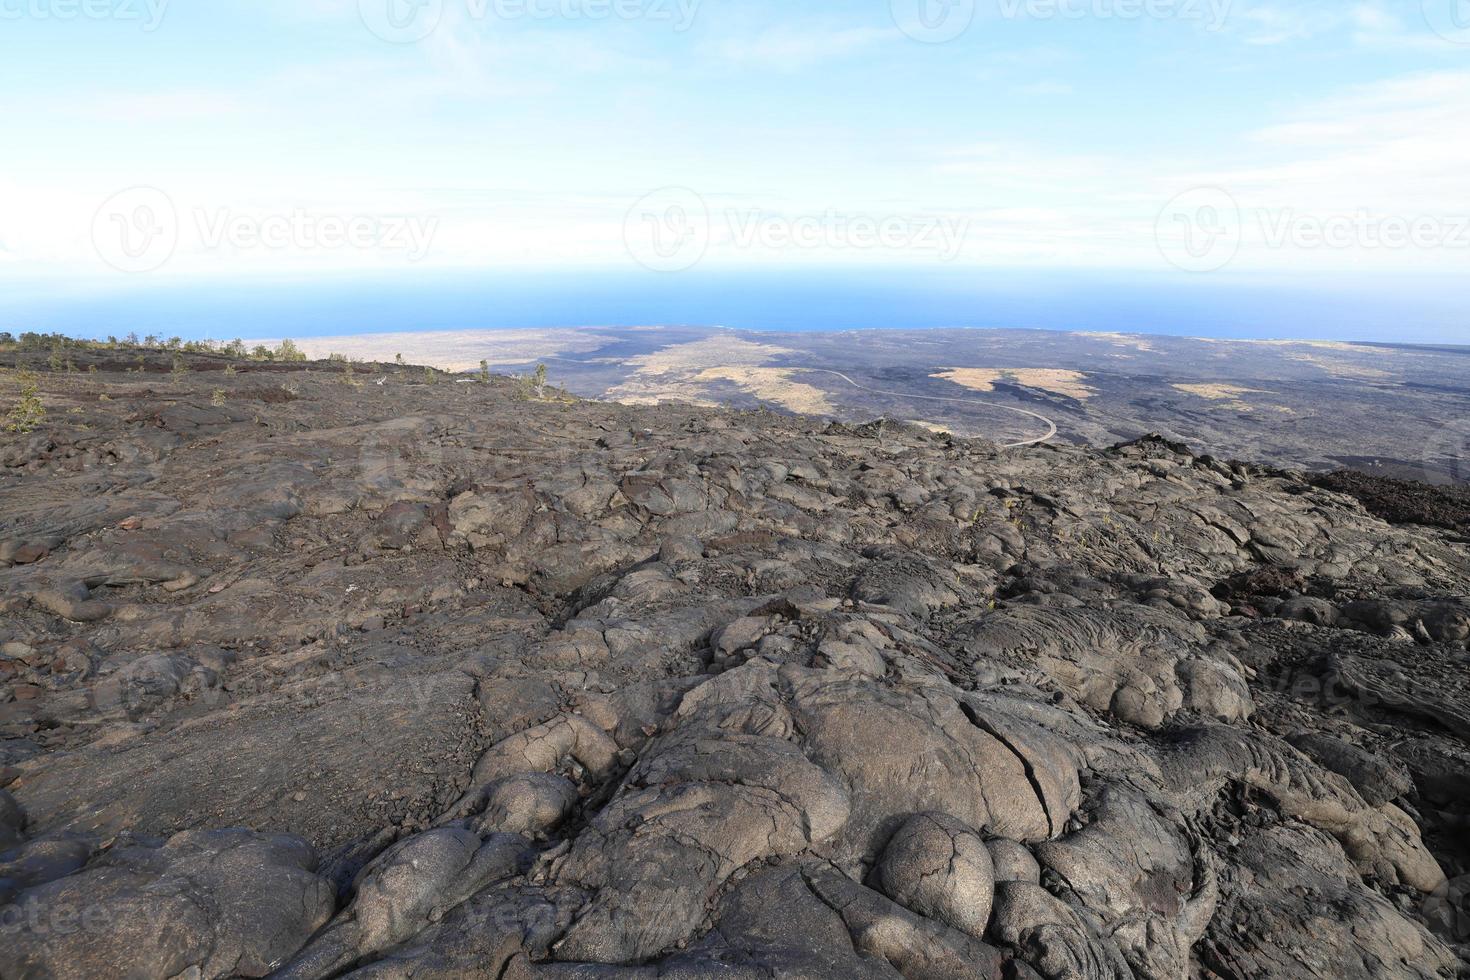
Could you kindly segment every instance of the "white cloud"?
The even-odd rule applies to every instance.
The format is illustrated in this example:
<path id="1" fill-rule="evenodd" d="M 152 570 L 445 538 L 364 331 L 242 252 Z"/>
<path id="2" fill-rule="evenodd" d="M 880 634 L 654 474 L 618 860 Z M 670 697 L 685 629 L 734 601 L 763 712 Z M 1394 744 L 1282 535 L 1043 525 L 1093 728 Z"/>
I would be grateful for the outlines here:
<path id="1" fill-rule="evenodd" d="M 1312 0 L 1297 4 L 1264 3 L 1241 10 L 1232 15 L 1232 23 L 1241 41 L 1254 46 L 1275 46 L 1315 40 L 1328 35 L 1337 35 L 1359 47 L 1385 51 L 1441 55 L 1450 58 L 1470 51 L 1470 29 L 1455 31 L 1447 25 L 1439 25 L 1446 35 L 1432 31 L 1418 2 L 1408 3 L 1414 14 L 1407 20 L 1401 14 L 1401 8 L 1392 7 L 1382 0 L 1362 0 L 1352 3 Z M 1424 12 L 1437 3 L 1447 5 L 1460 0 L 1424 0 Z"/>
<path id="2" fill-rule="evenodd" d="M 1365 2 L 1356 4 L 1349 9 L 1354 42 L 1361 46 L 1374 49 L 1439 55 L 1450 57 L 1470 52 L 1470 28 L 1455 31 L 1447 24 L 1438 25 L 1445 33 L 1424 30 L 1429 26 L 1428 17 L 1435 4 L 1443 4 L 1445 9 L 1461 0 L 1423 0 L 1423 5 L 1411 23 L 1407 23 L 1394 11 L 1387 8 L 1380 2 Z"/>
<path id="3" fill-rule="evenodd" d="M 722 59 L 737 64 L 786 71 L 799 70 L 827 60 L 850 56 L 874 45 L 901 39 L 896 29 L 868 28 L 833 29 L 811 25 L 802 28 L 790 27 L 771 28 L 742 38 L 723 41 L 714 45 L 713 49 Z"/>
<path id="4" fill-rule="evenodd" d="M 1161 208 L 1177 194 L 1199 187 L 1222 187 L 1238 202 L 1245 225 L 1244 242 L 1236 267 L 1282 270 L 1350 267 L 1454 271 L 1470 268 L 1470 240 L 1458 240 L 1447 247 L 1383 249 L 1370 242 L 1327 248 L 1272 245 L 1269 232 L 1287 219 L 1323 223 L 1361 216 L 1369 225 L 1426 220 L 1451 230 L 1470 222 L 1470 72 L 1422 72 L 1349 89 L 1332 98 L 1294 107 L 1277 122 L 1188 157 L 1084 154 L 1066 151 L 1065 144 L 1049 147 L 998 140 L 951 148 L 931 165 L 931 190 L 968 209 L 1003 263 L 1045 255 L 1048 260 L 1072 264 L 1158 265 L 1153 226 Z"/>
<path id="5" fill-rule="evenodd" d="M 1470 72 L 1447 71 L 1416 74 L 1365 86 L 1300 111 L 1296 119 L 1249 134 L 1251 143 L 1260 150 L 1263 163 L 1226 176 L 1282 203 L 1293 201 L 1335 206 L 1389 208 L 1397 213 L 1470 208 L 1470 115 Z"/>
<path id="6" fill-rule="evenodd" d="M 1335 29 L 1343 20 L 1341 11 L 1314 4 L 1293 6 L 1265 5 L 1250 8 L 1236 15 L 1248 25 L 1243 37 L 1247 44 L 1269 46 L 1308 39 Z"/>

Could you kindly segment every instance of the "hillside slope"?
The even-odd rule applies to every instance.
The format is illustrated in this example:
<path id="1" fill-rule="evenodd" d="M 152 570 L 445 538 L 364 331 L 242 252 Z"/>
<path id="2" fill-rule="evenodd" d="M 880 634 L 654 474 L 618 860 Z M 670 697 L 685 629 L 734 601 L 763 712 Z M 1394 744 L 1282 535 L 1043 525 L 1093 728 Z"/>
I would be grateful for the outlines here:
<path id="1" fill-rule="evenodd" d="M 243 363 L 79 353 L 75 373 L 39 374 L 40 425 L 0 436 L 0 895 L 5 904 L 0 977 L 497 978 L 920 978 L 1452 977 L 1465 968 L 1470 857 L 1470 554 L 1459 532 L 1373 518 L 1357 501 L 1285 474 L 1221 462 L 1152 437 L 1110 450 L 1044 446 L 1004 451 L 894 423 L 848 426 L 771 413 L 581 402 L 503 379 L 469 383 L 405 367 Z M 7 373 L 0 409 L 20 397 Z"/>
<path id="2" fill-rule="evenodd" d="M 1061 441 L 1104 446 L 1154 432 L 1234 459 L 1325 472 L 1345 467 L 1442 484 L 1470 484 L 1470 347 L 1357 344 L 1317 341 L 1214 340 L 1156 335 L 1022 330 L 937 329 L 775 333 L 692 327 L 600 327 L 577 331 L 476 331 L 318 338 L 301 342 L 306 350 L 391 359 L 395 350 L 411 349 L 438 367 L 473 369 L 483 357 L 499 370 L 527 372 L 544 360 L 557 383 L 584 397 L 650 404 L 671 400 L 741 409 L 761 406 L 855 423 L 879 417 L 928 423 L 959 435 L 1012 443 L 1044 432 L 1016 410 L 1035 412 L 1059 427 Z"/>

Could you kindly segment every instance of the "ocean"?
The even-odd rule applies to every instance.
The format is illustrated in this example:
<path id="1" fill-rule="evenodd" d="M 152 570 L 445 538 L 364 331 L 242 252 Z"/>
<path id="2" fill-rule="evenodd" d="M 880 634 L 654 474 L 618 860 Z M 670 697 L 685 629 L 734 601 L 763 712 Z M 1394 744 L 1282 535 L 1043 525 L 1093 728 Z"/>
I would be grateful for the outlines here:
<path id="1" fill-rule="evenodd" d="M 1252 275 L 1154 276 L 1115 272 L 968 270 L 933 271 L 698 271 L 675 274 L 573 270 L 537 273 L 480 271 L 236 281 L 152 280 L 145 276 L 96 282 L 0 282 L 0 331 L 57 331 L 80 336 L 147 334 L 202 339 L 305 337 L 400 331 L 593 326 L 692 325 L 775 331 L 976 327 L 1129 332 L 1223 338 L 1286 338 L 1470 344 L 1470 278 Z"/>

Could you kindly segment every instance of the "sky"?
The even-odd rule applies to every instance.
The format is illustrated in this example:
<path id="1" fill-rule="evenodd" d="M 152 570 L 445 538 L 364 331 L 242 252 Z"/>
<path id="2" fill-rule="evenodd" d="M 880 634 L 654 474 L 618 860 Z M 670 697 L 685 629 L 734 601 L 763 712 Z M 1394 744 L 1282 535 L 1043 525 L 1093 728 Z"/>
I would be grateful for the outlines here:
<path id="1" fill-rule="evenodd" d="M 402 279 L 433 274 L 705 276 L 750 270 L 834 274 L 1077 271 L 1217 283 L 1259 274 L 1392 281 L 1423 293 L 1470 274 L 1470 0 L 577 0 L 0 0 L 0 290 L 44 299 L 88 291 L 321 276 Z"/>

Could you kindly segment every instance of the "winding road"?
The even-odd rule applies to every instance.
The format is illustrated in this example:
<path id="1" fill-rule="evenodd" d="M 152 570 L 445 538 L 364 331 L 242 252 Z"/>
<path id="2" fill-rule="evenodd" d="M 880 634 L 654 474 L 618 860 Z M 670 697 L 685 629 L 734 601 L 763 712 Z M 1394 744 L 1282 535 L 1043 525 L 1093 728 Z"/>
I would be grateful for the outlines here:
<path id="1" fill-rule="evenodd" d="M 999 409 L 1031 417 L 1046 425 L 1048 429 L 1047 433 L 1039 437 L 1013 443 L 1003 444 L 999 448 L 1020 448 L 1039 444 L 1049 441 L 1058 434 L 1058 428 L 1052 420 L 1036 412 L 1016 407 L 996 404 L 977 398 L 959 398 L 913 394 L 872 388 L 858 383 L 846 375 L 834 370 L 810 368 L 795 368 L 800 371 L 833 375 L 854 387 L 867 392 L 908 399 L 983 405 L 989 408 Z"/>
<path id="2" fill-rule="evenodd" d="M 1051 419 L 1036 412 L 1021 408 L 989 402 L 979 398 L 964 398 L 924 395 L 878 389 L 860 384 L 841 372 L 828 369 L 801 367 L 791 367 L 792 372 L 820 373 L 835 376 L 855 388 L 871 393 L 900 398 L 981 406 L 1011 412 L 1035 419 L 1047 427 L 1047 432 L 1039 437 L 998 445 L 1001 449 L 1023 448 L 1048 442 L 1058 435 L 1058 427 Z M 577 359 L 554 355 L 547 355 L 538 360 L 559 360 L 580 364 L 584 363 Z"/>

